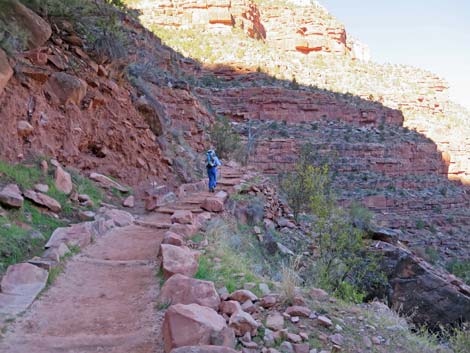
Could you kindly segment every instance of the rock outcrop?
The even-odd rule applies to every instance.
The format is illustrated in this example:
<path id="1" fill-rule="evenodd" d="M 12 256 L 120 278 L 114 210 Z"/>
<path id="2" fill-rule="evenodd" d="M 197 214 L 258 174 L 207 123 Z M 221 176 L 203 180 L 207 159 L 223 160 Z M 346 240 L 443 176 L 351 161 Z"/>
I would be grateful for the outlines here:
<path id="1" fill-rule="evenodd" d="M 382 242 L 379 242 L 373 246 L 373 251 L 379 251 L 382 255 L 383 267 L 389 279 L 391 291 L 388 298 L 392 307 L 411 317 L 413 321 L 421 325 L 426 325 L 437 330 L 440 325 L 449 326 L 456 326 L 463 322 L 470 322 L 470 287 L 454 276 L 435 268 L 403 247 Z"/>

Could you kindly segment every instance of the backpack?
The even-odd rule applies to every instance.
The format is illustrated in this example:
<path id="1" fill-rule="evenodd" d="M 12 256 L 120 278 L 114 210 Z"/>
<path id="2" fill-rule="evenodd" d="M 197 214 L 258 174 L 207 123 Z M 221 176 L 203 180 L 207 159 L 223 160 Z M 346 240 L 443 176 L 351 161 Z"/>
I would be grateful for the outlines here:
<path id="1" fill-rule="evenodd" d="M 209 167 L 214 167 L 215 165 L 215 161 L 213 157 L 214 156 L 213 151 L 208 151 L 206 155 L 207 155 L 207 162 L 206 166 Z"/>

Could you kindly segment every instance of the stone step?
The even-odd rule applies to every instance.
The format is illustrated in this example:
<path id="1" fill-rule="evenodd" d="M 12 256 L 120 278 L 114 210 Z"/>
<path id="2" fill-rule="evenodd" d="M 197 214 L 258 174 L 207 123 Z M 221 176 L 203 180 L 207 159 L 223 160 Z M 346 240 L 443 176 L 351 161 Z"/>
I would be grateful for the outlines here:
<path id="1" fill-rule="evenodd" d="M 172 224 L 170 223 L 156 222 L 140 220 L 136 220 L 135 223 L 137 225 L 148 228 L 157 229 L 168 229 L 170 228 Z"/>
<path id="2" fill-rule="evenodd" d="M 176 211 L 183 210 L 187 210 L 192 212 L 193 213 L 201 213 L 205 211 L 200 208 L 201 207 L 195 207 L 192 205 L 188 205 L 183 204 L 179 205 L 173 205 L 170 207 L 161 207 L 157 209 L 157 213 L 158 212 L 171 215 L 172 214 Z"/>

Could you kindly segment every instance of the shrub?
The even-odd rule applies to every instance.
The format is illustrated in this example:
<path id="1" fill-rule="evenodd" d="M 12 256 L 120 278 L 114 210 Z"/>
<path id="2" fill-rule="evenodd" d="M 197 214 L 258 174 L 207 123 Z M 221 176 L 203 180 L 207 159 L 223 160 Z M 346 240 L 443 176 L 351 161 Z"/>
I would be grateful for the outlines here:
<path id="1" fill-rule="evenodd" d="M 467 326 L 462 329 L 456 329 L 453 331 L 449 341 L 450 341 L 450 345 L 454 351 L 456 353 L 468 353 L 470 345 L 470 330 Z"/>
<path id="2" fill-rule="evenodd" d="M 240 146 L 240 139 L 237 133 L 233 129 L 228 118 L 219 116 L 216 120 L 210 131 L 210 137 L 213 144 L 216 149 L 217 153 L 220 158 L 227 158 L 235 154 L 239 150 Z"/>
<path id="3" fill-rule="evenodd" d="M 299 213 L 303 211 L 307 212 L 311 211 L 314 213 L 321 213 L 320 207 L 328 206 L 324 202 L 330 203 L 333 201 L 330 194 L 327 195 L 331 181 L 329 175 L 329 167 L 325 164 L 319 167 L 312 166 L 311 156 L 308 146 L 301 151 L 299 159 L 293 172 L 282 175 L 280 182 L 281 189 L 292 209 L 295 219 L 298 220 Z"/>
<path id="4" fill-rule="evenodd" d="M 470 260 L 462 261 L 456 260 L 452 260 L 452 261 L 448 263 L 446 267 L 448 271 L 452 273 L 463 280 L 465 282 L 470 285 Z"/>

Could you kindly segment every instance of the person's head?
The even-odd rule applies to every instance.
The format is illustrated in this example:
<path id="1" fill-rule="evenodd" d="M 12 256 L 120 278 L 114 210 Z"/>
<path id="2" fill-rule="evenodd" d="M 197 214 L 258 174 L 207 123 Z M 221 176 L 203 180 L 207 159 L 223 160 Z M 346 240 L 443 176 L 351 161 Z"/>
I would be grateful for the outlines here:
<path id="1" fill-rule="evenodd" d="M 207 153 L 211 156 L 215 156 L 215 150 L 211 148 L 212 149 L 209 149 Z"/>

